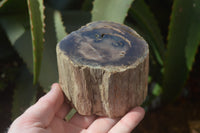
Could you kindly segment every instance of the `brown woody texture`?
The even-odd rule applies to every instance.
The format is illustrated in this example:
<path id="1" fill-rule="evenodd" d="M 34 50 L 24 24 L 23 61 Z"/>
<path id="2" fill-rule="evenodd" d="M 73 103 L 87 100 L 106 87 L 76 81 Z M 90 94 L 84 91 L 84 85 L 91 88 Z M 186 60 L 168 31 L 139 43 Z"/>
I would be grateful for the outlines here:
<path id="1" fill-rule="evenodd" d="M 82 115 L 90 115 L 95 114 L 101 116 L 106 116 L 114 118 L 123 116 L 126 113 L 132 108 L 141 105 L 145 99 L 147 94 L 149 58 L 149 53 L 148 44 L 132 29 L 124 25 L 111 22 L 99 21 L 97 22 L 93 22 L 70 34 L 61 41 L 57 46 L 57 54 L 59 77 L 59 82 L 67 98 L 72 104 L 73 107 Z"/>

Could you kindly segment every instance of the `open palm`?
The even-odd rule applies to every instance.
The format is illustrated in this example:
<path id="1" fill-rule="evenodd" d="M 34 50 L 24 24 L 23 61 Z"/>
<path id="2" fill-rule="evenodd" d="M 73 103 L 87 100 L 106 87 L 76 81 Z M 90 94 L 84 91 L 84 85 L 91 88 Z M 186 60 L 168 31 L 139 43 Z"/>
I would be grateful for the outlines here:
<path id="1" fill-rule="evenodd" d="M 64 118 L 70 112 L 71 108 L 68 104 L 64 102 L 64 96 L 58 84 L 53 84 L 51 91 L 44 96 L 35 104 L 29 108 L 19 117 L 12 124 L 8 133 L 108 133 L 106 132 L 113 133 L 128 133 L 132 131 L 143 118 L 145 114 L 143 108 L 137 107 L 133 109 L 120 119 L 112 119 L 107 117 L 87 116 L 83 116 L 76 113 L 71 120 L 67 122 Z"/>

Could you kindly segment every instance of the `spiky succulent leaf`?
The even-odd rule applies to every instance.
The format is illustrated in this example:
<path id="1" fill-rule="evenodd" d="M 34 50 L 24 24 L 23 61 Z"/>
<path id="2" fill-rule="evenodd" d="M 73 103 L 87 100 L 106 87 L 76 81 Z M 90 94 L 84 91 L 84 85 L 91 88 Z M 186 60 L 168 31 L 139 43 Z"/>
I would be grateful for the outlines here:
<path id="1" fill-rule="evenodd" d="M 168 44 L 168 49 L 167 49 L 165 65 L 164 70 L 164 95 L 163 99 L 167 101 L 172 99 L 173 100 L 179 95 L 183 88 L 185 82 L 188 76 L 188 74 L 192 67 L 192 65 L 194 61 L 198 46 L 200 43 L 200 1 L 198 0 L 175 0 L 173 4 L 173 8 L 170 25 L 169 27 Z"/>
<path id="2" fill-rule="evenodd" d="M 54 11 L 54 20 L 55 28 L 56 32 L 57 42 L 61 41 L 67 34 L 65 30 L 65 28 L 63 24 L 61 13 L 58 11 Z"/>
<path id="3" fill-rule="evenodd" d="M 128 9 L 129 9 L 131 5 L 134 0 L 95 0 L 93 4 L 92 17 L 92 21 L 97 21 L 101 20 L 114 21 L 114 22 L 123 23 L 125 18 L 127 15 Z"/>
<path id="4" fill-rule="evenodd" d="M 40 70 L 42 58 L 43 47 L 44 39 L 44 31 L 45 33 L 44 26 L 45 28 L 44 19 L 44 9 L 43 0 L 27 0 L 29 12 L 30 23 L 31 27 L 32 42 L 33 52 L 33 57 L 34 71 L 33 69 L 34 77 L 34 83 L 36 83 L 38 81 Z"/>
<path id="5" fill-rule="evenodd" d="M 155 60 L 161 65 L 163 65 L 164 51 L 165 47 L 164 46 L 163 37 L 162 37 L 160 29 L 155 18 L 153 14 L 144 0 L 136 0 L 132 5 L 132 6 L 129 11 L 129 17 L 130 17 L 135 21 L 142 31 L 141 33 L 148 43 L 150 47 L 151 54 L 153 55 Z"/>
<path id="6" fill-rule="evenodd" d="M 3 28 L 5 31 L 7 35 L 7 36 L 11 43 L 17 51 L 20 56 L 24 61 L 27 65 L 27 66 L 31 73 L 33 72 L 33 64 L 32 55 L 31 40 L 31 36 L 30 29 L 28 25 L 29 25 L 29 21 L 27 17 L 17 14 L 13 15 L 10 15 L 4 16 L 0 18 L 0 23 Z"/>
<path id="7" fill-rule="evenodd" d="M 40 77 L 39 78 L 39 83 L 47 92 L 51 85 L 51 84 L 58 81 L 57 63 L 56 56 L 56 43 L 57 45 L 56 31 L 54 21 L 54 10 L 47 8 L 46 8 L 45 12 L 46 16 L 47 16 L 45 20 L 46 26 L 46 31 L 44 36 L 46 41 L 45 40 L 44 47 L 45 45 L 43 52 Z M 29 23 L 28 19 L 24 16 L 18 15 L 14 15 L 10 16 L 2 17 L 0 19 L 0 23 L 4 29 L 9 39 L 11 39 L 12 44 L 15 48 L 16 50 L 27 65 L 31 73 L 33 72 L 32 48 L 31 45 L 31 34 L 29 26 L 28 28 Z M 90 16 L 89 12 L 71 11 L 69 12 L 64 12 L 62 13 L 65 25 L 69 27 L 66 29 L 70 32 L 84 25 L 90 21 Z M 69 21 L 68 18 L 72 18 Z M 17 32 L 20 31 L 22 32 Z"/>

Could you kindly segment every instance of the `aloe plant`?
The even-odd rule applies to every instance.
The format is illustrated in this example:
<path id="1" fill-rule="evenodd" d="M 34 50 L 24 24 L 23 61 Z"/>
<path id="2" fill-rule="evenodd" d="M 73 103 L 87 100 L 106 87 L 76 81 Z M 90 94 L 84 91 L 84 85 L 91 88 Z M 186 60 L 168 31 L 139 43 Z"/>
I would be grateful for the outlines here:
<path id="1" fill-rule="evenodd" d="M 34 83 L 38 82 L 38 84 L 47 92 L 51 84 L 58 81 L 56 54 L 55 50 L 57 42 L 61 40 L 65 36 L 72 31 L 77 29 L 89 22 L 92 21 L 104 20 L 127 24 L 133 28 L 144 37 L 149 44 L 150 50 L 150 67 L 149 86 L 154 86 L 151 94 L 155 97 L 160 97 L 165 101 L 169 101 L 176 98 L 182 90 L 185 82 L 192 68 L 197 50 L 200 43 L 200 2 L 197 0 L 184 1 L 178 0 L 173 1 L 173 7 L 171 10 L 171 17 L 168 34 L 168 42 L 163 41 L 166 37 L 161 34 L 160 23 L 157 19 L 154 12 L 152 12 L 148 4 L 143 0 L 85 0 L 78 10 L 65 10 L 66 11 L 55 10 L 47 6 L 45 10 L 43 0 L 21 0 L 16 2 L 15 0 L 4 0 L 0 2 L 0 24 L 5 31 L 12 45 L 26 64 L 29 71 L 23 72 L 26 68 L 22 69 L 22 75 L 19 79 L 28 80 L 24 84 L 20 80 L 14 92 L 13 100 L 13 116 L 16 117 L 20 112 L 16 111 L 23 107 L 27 107 L 36 100 L 36 95 L 39 90 L 38 87 L 33 85 L 30 81 L 34 80 Z M 30 78 L 24 78 L 23 75 L 25 75 Z M 19 2 L 19 7 L 15 5 Z M 91 13 L 87 11 L 91 9 Z M 25 98 L 27 101 L 23 102 Z M 30 75 L 33 74 L 34 78 Z"/>
<path id="2" fill-rule="evenodd" d="M 40 71 L 42 55 L 44 39 L 44 35 L 43 35 L 45 31 L 44 28 L 45 24 L 44 23 L 44 17 L 45 19 L 44 13 L 44 9 L 43 0 L 27 0 L 29 12 L 30 22 L 31 29 L 32 41 L 33 50 L 34 72 L 33 70 L 34 76 L 34 83 L 36 83 L 38 79 Z"/>
<path id="3" fill-rule="evenodd" d="M 147 4 L 146 4 L 144 0 L 136 0 L 132 5 L 128 13 L 128 17 L 135 22 L 134 24 L 126 21 L 127 24 L 135 29 L 138 33 L 142 35 L 147 42 L 148 42 L 150 51 L 150 76 L 153 82 L 155 82 L 161 85 L 162 83 L 162 73 L 163 63 L 165 52 L 165 46 L 163 38 L 164 38 L 161 33 L 158 23 L 154 15 L 151 11 Z"/>
<path id="4" fill-rule="evenodd" d="M 65 28 L 63 24 L 62 17 L 59 11 L 55 11 L 54 14 L 54 20 L 56 32 L 57 42 L 61 41 L 67 34 L 65 30 Z"/>
<path id="5" fill-rule="evenodd" d="M 193 0 L 187 1 L 178 0 L 174 1 L 172 14 L 169 29 L 167 51 L 166 59 L 164 67 L 164 77 L 163 81 L 164 93 L 163 92 L 164 97 L 163 98 L 167 100 L 173 99 L 177 97 L 180 93 L 188 76 L 189 72 L 192 68 L 192 67 L 198 47 L 200 43 L 200 9 L 200 1 L 198 0 Z"/>
<path id="6" fill-rule="evenodd" d="M 157 63 L 158 63 L 161 65 L 163 65 L 163 60 L 165 52 L 165 48 L 164 44 L 163 37 L 160 30 L 156 19 L 153 14 L 150 10 L 148 6 L 145 2 L 144 0 L 136 0 L 133 4 L 129 11 L 129 16 L 134 20 L 135 20 L 138 25 L 142 29 L 143 33 L 141 33 L 147 41 L 149 43 L 150 49 L 152 52 L 152 54 Z"/>

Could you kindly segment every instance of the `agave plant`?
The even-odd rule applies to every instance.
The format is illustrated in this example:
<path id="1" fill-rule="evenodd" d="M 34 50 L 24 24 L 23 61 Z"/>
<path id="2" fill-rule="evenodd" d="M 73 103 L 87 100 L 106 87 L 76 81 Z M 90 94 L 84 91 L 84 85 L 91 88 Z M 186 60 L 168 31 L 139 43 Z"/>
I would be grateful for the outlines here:
<path id="1" fill-rule="evenodd" d="M 141 34 L 148 43 L 150 48 L 150 67 L 149 84 L 153 91 L 152 90 L 150 96 L 159 96 L 166 102 L 176 99 L 180 95 L 185 83 L 192 68 L 200 41 L 200 0 L 194 0 L 187 1 L 177 0 L 173 0 L 172 5 L 171 14 L 167 36 L 161 34 L 161 28 L 158 26 L 162 23 L 155 17 L 155 12 L 150 11 L 151 5 L 142 0 L 84 0 L 83 2 L 79 1 L 80 8 L 73 10 L 59 10 L 53 9 L 48 6 L 44 7 L 45 3 L 41 0 L 21 0 L 16 2 L 15 0 L 2 0 L 0 3 L 0 25 L 5 31 L 12 45 L 26 64 L 29 71 L 27 71 L 26 67 L 22 68 L 22 72 L 14 92 L 13 99 L 13 118 L 20 114 L 19 108 L 26 107 L 35 102 L 38 89 L 37 85 L 40 85 L 46 92 L 52 83 L 58 81 L 57 65 L 55 49 L 57 43 L 65 36 L 72 31 L 91 21 L 106 20 L 125 24 L 135 29 L 140 34 Z M 166 37 L 168 41 L 164 41 Z M 170 17 L 166 15 L 165 17 Z"/>

